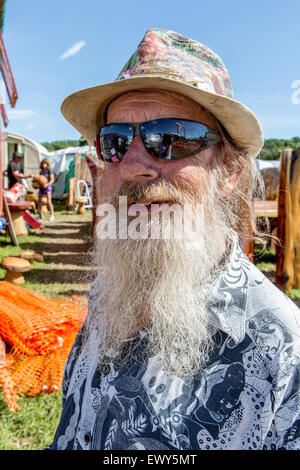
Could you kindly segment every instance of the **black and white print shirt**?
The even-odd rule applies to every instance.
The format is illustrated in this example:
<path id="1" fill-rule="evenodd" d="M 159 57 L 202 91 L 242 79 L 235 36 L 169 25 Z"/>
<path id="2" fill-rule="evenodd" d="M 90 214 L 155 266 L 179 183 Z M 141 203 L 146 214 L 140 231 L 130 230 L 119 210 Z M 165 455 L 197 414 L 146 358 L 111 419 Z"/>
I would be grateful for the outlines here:
<path id="1" fill-rule="evenodd" d="M 53 442 L 49 448 L 54 450 L 97 449 L 109 450 L 142 449 L 150 450 L 261 449 L 300 449 L 300 393 L 299 389 L 300 311 L 293 302 L 273 285 L 248 259 L 236 243 L 222 272 L 213 286 L 209 300 L 210 321 L 215 328 L 215 347 L 205 368 L 197 375 L 183 379 L 166 376 L 154 357 L 146 356 L 147 336 L 143 329 L 134 337 L 125 342 L 117 360 L 103 362 L 101 366 L 81 344 L 80 331 L 66 363 L 63 384 L 63 404 L 61 417 Z M 95 296 L 93 284 L 90 295 Z"/>

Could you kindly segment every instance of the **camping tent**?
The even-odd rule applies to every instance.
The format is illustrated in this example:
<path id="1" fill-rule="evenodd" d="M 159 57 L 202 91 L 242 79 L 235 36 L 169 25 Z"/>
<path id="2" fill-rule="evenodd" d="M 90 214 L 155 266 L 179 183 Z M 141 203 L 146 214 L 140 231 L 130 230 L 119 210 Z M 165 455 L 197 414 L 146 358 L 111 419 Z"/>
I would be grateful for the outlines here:
<path id="1" fill-rule="evenodd" d="M 39 174 L 40 168 L 40 163 L 43 158 L 48 158 L 48 150 L 40 144 L 24 136 L 10 132 L 3 132 L 2 135 L 1 150 L 2 170 L 5 171 L 12 157 L 13 151 L 18 151 L 24 155 L 24 159 L 18 165 L 21 171 L 25 174 Z M 28 186 L 28 190 L 32 191 L 31 179 L 25 179 Z M 8 187 L 7 177 L 4 177 L 4 188 Z"/>
<path id="2" fill-rule="evenodd" d="M 52 169 L 55 175 L 55 181 L 53 185 L 53 191 L 52 195 L 53 199 L 60 199 L 66 191 L 68 192 L 68 178 L 74 176 L 75 164 L 75 154 L 81 154 L 82 156 L 89 155 L 96 158 L 96 151 L 94 147 L 86 145 L 88 146 L 70 147 L 52 152 L 49 152 L 48 157 L 51 163 Z"/>
<path id="3" fill-rule="evenodd" d="M 256 164 L 259 170 L 261 170 L 267 168 L 280 168 L 280 160 L 266 160 L 256 159 Z"/>

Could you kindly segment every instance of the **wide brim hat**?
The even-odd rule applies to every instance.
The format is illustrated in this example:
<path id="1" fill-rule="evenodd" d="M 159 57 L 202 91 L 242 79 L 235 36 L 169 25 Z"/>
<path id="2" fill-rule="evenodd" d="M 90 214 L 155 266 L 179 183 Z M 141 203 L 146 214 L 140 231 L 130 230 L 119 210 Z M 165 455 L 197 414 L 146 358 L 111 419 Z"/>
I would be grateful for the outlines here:
<path id="1" fill-rule="evenodd" d="M 205 108 L 223 125 L 236 145 L 245 150 L 250 157 L 256 157 L 264 144 L 264 139 L 262 129 L 256 116 L 248 107 L 233 98 L 233 91 L 228 71 L 219 56 L 206 46 L 196 41 L 169 30 L 156 28 L 147 31 L 137 50 L 125 65 L 115 81 L 81 90 L 70 95 L 62 102 L 61 111 L 64 116 L 87 140 L 90 144 L 94 144 L 96 134 L 101 126 L 105 124 L 107 106 L 117 97 L 124 93 L 137 90 L 161 90 L 178 93 L 191 99 Z"/>

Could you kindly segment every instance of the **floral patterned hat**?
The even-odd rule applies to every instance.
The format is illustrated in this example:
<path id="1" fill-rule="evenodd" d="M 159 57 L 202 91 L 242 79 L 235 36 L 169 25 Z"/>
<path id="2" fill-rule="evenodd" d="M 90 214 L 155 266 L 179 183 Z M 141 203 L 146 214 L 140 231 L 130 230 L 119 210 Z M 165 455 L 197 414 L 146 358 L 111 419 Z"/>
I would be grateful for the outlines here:
<path id="1" fill-rule="evenodd" d="M 144 89 L 164 90 L 181 94 L 188 97 L 203 106 L 220 121 L 236 144 L 246 150 L 249 156 L 256 157 L 264 143 L 263 134 L 261 127 L 256 117 L 251 110 L 241 103 L 233 99 L 233 91 L 228 71 L 219 56 L 206 46 L 175 32 L 163 29 L 155 28 L 146 32 L 136 51 L 125 65 L 114 82 L 109 83 L 85 89 L 72 94 L 65 99 L 60 109 L 67 120 L 92 144 L 101 125 L 105 124 L 105 112 L 109 103 L 118 96 L 126 92 Z"/>

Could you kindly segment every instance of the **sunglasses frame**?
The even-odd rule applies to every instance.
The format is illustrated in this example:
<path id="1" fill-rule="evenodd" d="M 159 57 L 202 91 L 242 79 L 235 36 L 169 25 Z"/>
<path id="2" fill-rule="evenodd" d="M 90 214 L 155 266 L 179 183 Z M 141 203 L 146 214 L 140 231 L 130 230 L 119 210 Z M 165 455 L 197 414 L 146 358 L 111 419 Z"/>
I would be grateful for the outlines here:
<path id="1" fill-rule="evenodd" d="M 101 126 L 101 127 L 97 133 L 95 141 L 96 150 L 98 158 L 107 163 L 120 163 L 123 159 L 130 147 L 132 140 L 122 158 L 117 160 L 116 162 L 112 162 L 105 158 L 101 149 L 100 138 L 101 140 L 101 131 L 105 128 L 111 125 L 117 125 L 119 124 L 126 125 L 133 128 L 128 130 L 133 130 L 132 139 L 133 140 L 135 136 L 140 136 L 144 146 L 147 151 L 153 156 L 160 159 L 165 160 L 172 160 L 188 158 L 199 153 L 216 144 L 222 140 L 221 135 L 218 131 L 212 128 L 206 124 L 196 121 L 186 119 L 176 118 L 162 118 L 136 123 L 112 123 Z M 192 154 L 178 158 L 170 158 L 158 156 L 155 151 L 154 152 L 150 145 L 148 149 L 148 147 L 145 143 L 146 140 L 152 142 L 147 137 L 143 135 L 143 131 L 142 126 L 148 124 L 152 122 L 162 121 L 165 120 L 169 120 L 181 122 L 190 122 L 196 124 L 200 124 L 206 128 L 205 138 L 206 144 L 203 148 L 198 149 Z M 128 142 L 128 135 L 126 137 Z"/>

